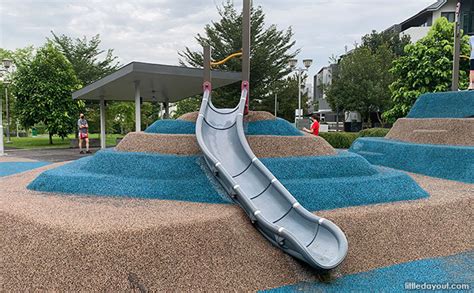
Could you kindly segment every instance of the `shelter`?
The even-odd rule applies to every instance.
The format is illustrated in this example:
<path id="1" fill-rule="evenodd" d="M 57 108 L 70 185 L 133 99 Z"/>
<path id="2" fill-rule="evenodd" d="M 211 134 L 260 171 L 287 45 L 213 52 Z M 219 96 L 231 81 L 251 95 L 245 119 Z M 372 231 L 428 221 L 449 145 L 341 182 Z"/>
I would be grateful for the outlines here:
<path id="1" fill-rule="evenodd" d="M 146 101 L 153 101 L 162 103 L 165 111 L 165 117 L 169 117 L 169 104 L 203 92 L 202 88 L 203 76 L 203 70 L 198 68 L 192 68 L 181 66 L 177 66 L 136 62 L 132 62 L 105 77 L 72 93 L 72 99 L 89 100 L 96 100 L 100 102 L 100 126 L 101 148 L 105 148 L 105 101 L 135 101 L 135 131 L 141 131 L 141 102 Z M 218 88 L 238 81 L 242 78 L 240 72 L 212 71 L 213 88 Z"/>

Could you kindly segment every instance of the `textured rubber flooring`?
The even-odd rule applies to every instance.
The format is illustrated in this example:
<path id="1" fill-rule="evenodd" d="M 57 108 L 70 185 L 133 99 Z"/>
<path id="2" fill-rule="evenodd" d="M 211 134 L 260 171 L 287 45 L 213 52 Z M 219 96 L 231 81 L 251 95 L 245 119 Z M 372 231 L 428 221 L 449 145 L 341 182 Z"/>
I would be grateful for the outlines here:
<path id="1" fill-rule="evenodd" d="M 455 118 L 428 118 L 424 119 L 402 118 L 397 120 L 385 138 L 413 143 L 467 146 L 474 146 L 474 119 L 472 118 L 461 119 Z"/>
<path id="2" fill-rule="evenodd" d="M 227 198 L 207 171 L 200 156 L 182 156 L 119 152 L 111 150 L 99 151 L 95 156 L 82 159 L 42 173 L 27 188 L 39 191 L 100 195 L 177 200 L 210 203 L 230 203 Z M 303 206 L 312 211 L 352 206 L 423 198 L 429 196 L 407 175 L 398 171 L 386 169 L 376 169 L 360 156 L 346 152 L 342 152 L 336 156 L 294 157 L 288 158 L 265 158 L 261 160 L 288 189 Z"/>
<path id="3" fill-rule="evenodd" d="M 245 123 L 244 130 L 247 135 L 269 135 L 292 136 L 301 136 L 303 134 L 287 121 L 283 119 L 278 118 L 274 120 L 262 120 Z M 147 133 L 177 134 L 195 134 L 195 123 L 187 120 L 178 119 L 176 120 L 157 120 L 144 131 Z"/>
<path id="4" fill-rule="evenodd" d="M 0 162 L 0 177 L 6 176 L 26 171 L 44 166 L 50 164 L 49 162 Z"/>
<path id="5" fill-rule="evenodd" d="M 412 290 L 419 292 L 422 290 L 437 292 L 446 291 L 449 289 L 455 292 L 471 292 L 474 288 L 474 251 L 473 251 L 445 257 L 426 259 L 395 265 L 366 272 L 345 276 L 329 283 L 315 282 L 304 282 L 292 285 L 285 286 L 260 292 L 360 292 L 410 292 L 406 290 Z M 459 287 L 454 287 L 450 288 L 446 286 L 459 286 L 468 286 L 463 290 Z M 415 286 L 420 286 L 417 291 Z"/>
<path id="6" fill-rule="evenodd" d="M 65 292 L 88 291 L 129 291 L 139 285 L 149 292 L 254 292 L 307 281 L 316 281 L 316 273 L 268 243 L 252 225 L 243 211 L 235 205 L 221 205 L 174 201 L 133 199 L 120 197 L 72 196 L 28 190 L 25 186 L 43 171 L 59 166 L 55 164 L 0 179 L 0 234 L 4 240 L 0 246 L 2 287 L 11 292 L 27 292 L 36 290 Z M 332 220 L 346 233 L 350 246 L 348 256 L 338 271 L 344 275 L 357 273 L 420 259 L 445 256 L 472 250 L 473 234 L 469 223 L 474 222 L 472 211 L 474 185 L 410 174 L 430 195 L 429 199 L 345 208 L 318 212 L 319 216 Z"/>
<path id="7" fill-rule="evenodd" d="M 359 154 L 366 158 L 370 163 L 435 177 L 470 183 L 474 183 L 474 146 L 453 146 L 426 144 L 417 144 L 380 138 L 373 138 L 366 137 L 362 138 L 358 138 L 352 145 L 349 151 Z"/>
<path id="8" fill-rule="evenodd" d="M 431 93 L 421 95 L 416 101 L 406 118 L 463 118 L 474 117 L 474 91 L 460 91 L 458 92 L 453 92 Z"/>
<path id="9" fill-rule="evenodd" d="M 309 135 L 297 136 L 254 135 L 247 136 L 248 143 L 255 155 L 260 158 L 265 157 L 315 156 L 330 155 L 336 155 L 336 150 L 321 137 L 307 134 Z M 132 152 L 139 152 L 180 155 L 198 155 L 202 153 L 194 134 L 164 134 L 137 132 L 131 132 L 126 135 L 115 148 L 117 151 Z"/>

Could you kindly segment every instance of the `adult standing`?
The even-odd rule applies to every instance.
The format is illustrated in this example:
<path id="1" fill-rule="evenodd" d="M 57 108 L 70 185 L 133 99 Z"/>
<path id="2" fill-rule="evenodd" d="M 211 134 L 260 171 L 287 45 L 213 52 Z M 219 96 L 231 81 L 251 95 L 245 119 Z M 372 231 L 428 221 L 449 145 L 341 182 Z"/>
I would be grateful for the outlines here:
<path id="1" fill-rule="evenodd" d="M 84 152 L 82 149 L 82 144 L 83 140 L 85 140 L 86 146 L 86 153 L 91 153 L 91 151 L 89 149 L 88 127 L 88 123 L 83 113 L 82 114 L 81 112 L 80 117 L 77 122 L 78 127 L 79 131 L 79 142 L 80 154 L 84 154 Z"/>

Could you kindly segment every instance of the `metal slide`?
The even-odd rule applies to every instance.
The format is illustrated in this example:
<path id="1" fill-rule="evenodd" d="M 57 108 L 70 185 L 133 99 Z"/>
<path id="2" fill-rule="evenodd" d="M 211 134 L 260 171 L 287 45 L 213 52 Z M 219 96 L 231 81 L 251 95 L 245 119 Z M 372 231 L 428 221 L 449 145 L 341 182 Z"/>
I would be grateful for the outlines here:
<path id="1" fill-rule="evenodd" d="M 269 241 L 289 254 L 305 262 L 318 269 L 327 270 L 334 268 L 340 264 L 346 256 L 348 248 L 347 240 L 342 230 L 330 221 L 312 214 L 302 207 L 288 191 L 256 157 L 250 148 L 244 134 L 243 125 L 243 116 L 248 90 L 248 82 L 244 81 L 239 105 L 233 109 L 216 109 L 211 102 L 211 86 L 209 82 L 204 82 L 204 94 L 196 126 L 196 134 L 198 142 L 208 166 L 227 192 L 243 209 L 254 224 Z"/>

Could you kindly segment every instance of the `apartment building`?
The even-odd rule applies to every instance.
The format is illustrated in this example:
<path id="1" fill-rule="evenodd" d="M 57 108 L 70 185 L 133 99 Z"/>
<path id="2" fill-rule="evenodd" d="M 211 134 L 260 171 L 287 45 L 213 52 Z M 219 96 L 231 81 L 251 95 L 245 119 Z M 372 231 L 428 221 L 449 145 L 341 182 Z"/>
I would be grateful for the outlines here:
<path id="1" fill-rule="evenodd" d="M 451 22 L 455 22 L 455 16 L 457 0 L 438 0 L 438 1 L 427 7 L 411 17 L 398 24 L 392 26 L 387 30 L 393 30 L 403 35 L 409 35 L 413 43 L 424 37 L 427 33 L 432 25 L 438 18 L 443 17 L 447 18 Z M 460 0 L 460 24 L 465 34 L 474 35 L 474 0 Z"/>

